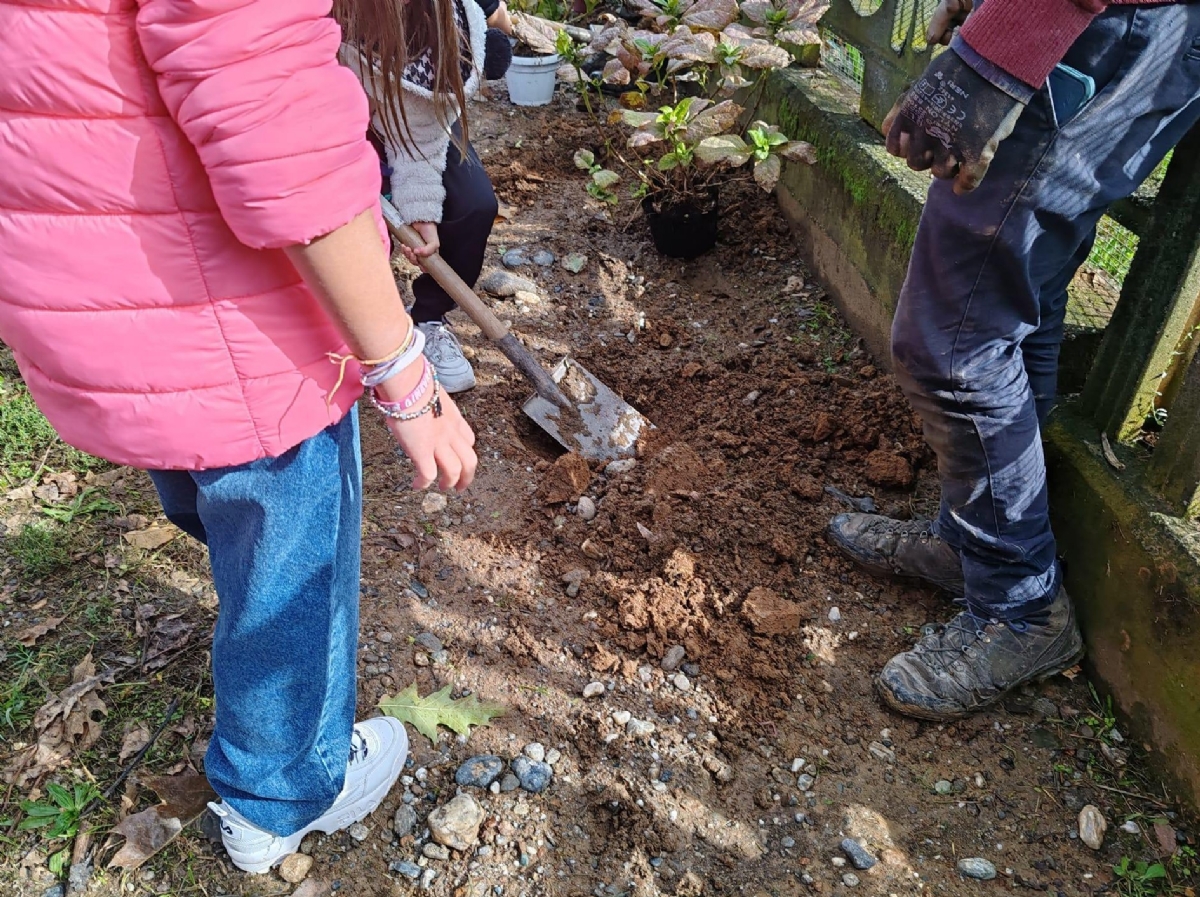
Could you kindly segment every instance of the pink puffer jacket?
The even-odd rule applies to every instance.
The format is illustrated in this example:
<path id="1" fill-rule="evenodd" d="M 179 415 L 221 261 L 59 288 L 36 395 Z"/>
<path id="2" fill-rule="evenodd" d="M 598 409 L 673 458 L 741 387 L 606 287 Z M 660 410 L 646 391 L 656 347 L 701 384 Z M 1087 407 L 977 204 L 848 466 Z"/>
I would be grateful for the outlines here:
<path id="1" fill-rule="evenodd" d="M 149 468 L 200 469 L 238 464 L 280 454 L 339 419 L 361 392 L 352 382 L 326 403 L 337 374 L 326 353 L 343 350 L 341 340 L 281 249 L 330 232 L 378 202 L 379 164 L 366 139 L 368 102 L 354 75 L 336 63 L 341 33 L 328 14 L 332 0 L 0 0 L 0 340 L 11 347 L 37 403 L 67 442 L 112 461 Z"/>

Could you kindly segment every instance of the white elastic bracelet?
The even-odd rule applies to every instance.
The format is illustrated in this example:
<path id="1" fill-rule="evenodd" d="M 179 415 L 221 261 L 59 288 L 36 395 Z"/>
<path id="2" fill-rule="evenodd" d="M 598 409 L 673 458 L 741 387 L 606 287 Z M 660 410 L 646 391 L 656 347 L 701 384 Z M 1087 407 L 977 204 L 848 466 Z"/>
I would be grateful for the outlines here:
<path id="1" fill-rule="evenodd" d="M 419 330 L 415 330 L 412 345 L 400 356 L 363 374 L 362 383 L 365 388 L 374 388 L 394 377 L 421 358 L 425 344 L 425 334 Z"/>

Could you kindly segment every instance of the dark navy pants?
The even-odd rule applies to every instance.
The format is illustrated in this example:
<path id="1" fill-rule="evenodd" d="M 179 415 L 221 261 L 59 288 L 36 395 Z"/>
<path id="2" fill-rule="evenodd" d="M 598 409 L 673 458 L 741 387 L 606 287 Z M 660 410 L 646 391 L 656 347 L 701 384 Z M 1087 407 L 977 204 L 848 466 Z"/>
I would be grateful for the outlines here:
<path id="1" fill-rule="evenodd" d="M 1032 614 L 1053 600 L 1061 579 L 1049 517 L 1040 425 L 1053 405 L 1068 283 L 1090 250 L 1098 220 L 1112 202 L 1132 193 L 1200 117 L 1200 4 L 1112 7 L 1093 22 L 1063 61 L 1096 79 L 1096 97 L 1068 122 L 1057 127 L 1045 89 L 1035 96 L 1010 138 L 1002 143 L 988 174 L 975 192 L 958 198 L 947 181 L 936 181 L 930 190 L 893 326 L 893 355 L 900 384 L 923 419 L 926 439 L 937 455 L 943 496 L 936 531 L 962 554 L 967 603 L 977 615 L 1011 621 Z"/>
<path id="2" fill-rule="evenodd" d="M 466 284 L 473 287 L 481 272 L 487 244 L 498 210 L 498 204 L 491 182 L 474 148 L 468 144 L 468 155 L 464 160 L 453 139 L 449 147 L 443 182 L 446 192 L 442 221 L 439 226 L 440 254 Z M 438 320 L 455 307 L 455 303 L 429 274 L 421 274 L 413 283 L 414 304 L 411 310 L 412 319 L 418 323 Z M 455 140 L 460 138 L 455 125 Z"/>

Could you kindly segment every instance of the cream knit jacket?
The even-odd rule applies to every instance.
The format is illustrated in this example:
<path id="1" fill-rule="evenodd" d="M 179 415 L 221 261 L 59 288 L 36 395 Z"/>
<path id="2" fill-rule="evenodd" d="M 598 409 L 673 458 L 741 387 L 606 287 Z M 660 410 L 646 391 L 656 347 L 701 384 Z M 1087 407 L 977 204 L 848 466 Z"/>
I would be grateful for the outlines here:
<path id="1" fill-rule="evenodd" d="M 451 135 L 448 129 L 458 117 L 445 124 L 438 121 L 431 91 L 406 79 L 401 82 L 406 93 L 405 108 L 408 125 L 409 150 L 390 140 L 378 109 L 377 73 L 367 76 L 365 58 L 356 47 L 343 43 L 340 55 L 342 63 L 353 70 L 364 85 L 373 107 L 372 124 L 384 142 L 388 163 L 392 169 L 391 181 L 392 201 L 405 223 L 441 222 L 445 200 L 443 181 Z M 478 89 L 484 65 L 486 17 L 476 0 L 466 0 L 463 4 L 469 29 L 468 35 L 472 58 L 471 73 L 464 83 L 464 97 L 470 99 Z M 434 0 L 434 2 L 455 2 L 455 0 Z"/>

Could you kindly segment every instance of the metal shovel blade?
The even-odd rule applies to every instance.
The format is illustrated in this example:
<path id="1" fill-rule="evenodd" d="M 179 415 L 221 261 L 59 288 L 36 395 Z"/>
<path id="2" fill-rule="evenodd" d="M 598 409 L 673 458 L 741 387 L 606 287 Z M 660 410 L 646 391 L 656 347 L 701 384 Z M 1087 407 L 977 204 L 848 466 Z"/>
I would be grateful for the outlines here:
<path id="1" fill-rule="evenodd" d="M 525 402 L 523 409 L 528 416 L 565 448 L 577 453 L 587 460 L 610 461 L 634 456 L 639 435 L 654 428 L 646 418 L 577 362 L 567 357 L 561 361 L 550 374 L 572 404 L 572 408 L 564 409 L 536 394 Z"/>

